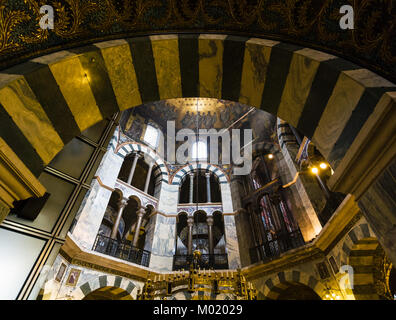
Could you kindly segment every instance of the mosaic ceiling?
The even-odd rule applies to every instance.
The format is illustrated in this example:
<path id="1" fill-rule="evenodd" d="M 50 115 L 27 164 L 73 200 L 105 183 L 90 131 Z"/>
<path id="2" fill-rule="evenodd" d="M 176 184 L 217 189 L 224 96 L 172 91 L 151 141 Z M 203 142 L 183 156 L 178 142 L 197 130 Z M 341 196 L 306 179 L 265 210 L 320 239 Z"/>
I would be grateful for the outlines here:
<path id="1" fill-rule="evenodd" d="M 267 142 L 272 143 L 275 131 L 275 117 L 268 113 L 239 103 L 219 99 L 201 98 L 182 98 L 180 99 L 170 99 L 142 105 L 128 110 L 123 113 L 120 123 L 123 130 L 127 135 L 134 139 L 142 135 L 144 123 L 153 123 L 160 127 L 163 132 L 166 132 L 167 125 L 167 121 L 175 121 L 176 126 L 176 130 L 187 128 L 194 130 L 199 129 L 234 129 L 238 128 L 245 129 L 252 129 L 255 140 L 253 144 L 258 146 L 260 143 Z"/>
<path id="2" fill-rule="evenodd" d="M 165 129 L 167 121 L 175 121 L 177 129 L 187 128 L 192 129 L 201 129 L 205 128 L 209 129 L 213 128 L 218 129 L 223 128 L 227 128 L 249 111 L 251 107 L 237 103 L 223 100 L 204 98 L 183 98 L 181 99 L 171 99 L 147 104 L 133 109 L 135 113 L 147 118 L 151 119 Z M 246 121 L 246 118 L 240 121 Z"/>

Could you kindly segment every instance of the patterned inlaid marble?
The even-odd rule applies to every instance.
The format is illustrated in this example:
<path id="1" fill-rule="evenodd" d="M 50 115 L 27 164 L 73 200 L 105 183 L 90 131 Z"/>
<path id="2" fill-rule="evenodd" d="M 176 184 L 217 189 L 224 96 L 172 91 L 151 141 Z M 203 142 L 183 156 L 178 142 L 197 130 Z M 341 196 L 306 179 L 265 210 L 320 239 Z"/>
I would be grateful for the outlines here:
<path id="1" fill-rule="evenodd" d="M 81 247 L 91 250 L 93 245 L 112 193 L 108 188 L 114 188 L 116 183 L 117 177 L 122 164 L 123 160 L 119 155 L 115 154 L 112 148 L 108 148 L 95 174 L 107 188 L 102 186 L 97 179 L 93 179 L 91 185 L 91 189 L 87 192 L 79 209 L 76 215 L 76 224 L 73 230 L 72 234 Z"/>
<path id="2" fill-rule="evenodd" d="M 224 225 L 226 244 L 226 248 L 228 259 L 229 269 L 236 269 L 241 267 L 239 251 L 239 247 L 234 216 L 224 216 Z"/>
<path id="3" fill-rule="evenodd" d="M 186 212 L 189 216 L 193 216 L 195 212 L 202 210 L 203 211 L 208 215 L 206 216 L 212 216 L 214 212 L 218 211 L 222 213 L 222 205 L 220 204 L 216 205 L 204 204 L 191 205 L 179 204 L 177 210 L 177 214 L 179 214 L 182 212 Z"/>

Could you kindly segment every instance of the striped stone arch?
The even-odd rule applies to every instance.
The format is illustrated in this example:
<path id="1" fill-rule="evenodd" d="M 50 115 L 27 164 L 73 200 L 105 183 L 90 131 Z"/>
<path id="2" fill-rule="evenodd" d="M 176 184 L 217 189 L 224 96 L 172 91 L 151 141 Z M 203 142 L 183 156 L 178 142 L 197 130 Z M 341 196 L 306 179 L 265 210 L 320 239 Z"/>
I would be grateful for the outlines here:
<path id="1" fill-rule="evenodd" d="M 35 176 L 39 176 L 43 169 L 69 141 L 86 129 L 118 112 L 149 102 L 172 98 L 195 97 L 207 97 L 235 101 L 259 108 L 278 116 L 298 129 L 312 140 L 337 173 L 337 167 L 351 151 L 351 146 L 364 125 L 376 108 L 394 104 L 396 99 L 394 84 L 374 73 L 333 55 L 307 48 L 271 40 L 219 34 L 168 34 L 106 41 L 75 49 L 65 50 L 35 58 L 0 72 L 0 136 Z"/>
<path id="2" fill-rule="evenodd" d="M 171 178 L 170 183 L 173 185 L 180 185 L 185 176 L 188 173 L 198 169 L 201 170 L 205 170 L 211 172 L 215 175 L 216 175 L 218 179 L 220 184 L 225 184 L 229 183 L 229 178 L 225 172 L 219 167 L 211 164 L 205 163 L 192 163 L 194 164 L 189 164 L 183 167 L 177 171 L 176 172 Z"/>
<path id="3" fill-rule="evenodd" d="M 159 157 L 155 151 L 150 148 L 139 143 L 133 143 L 127 142 L 120 145 L 115 149 L 115 153 L 117 153 L 120 157 L 125 158 L 129 154 L 133 152 L 141 152 L 147 155 L 154 160 L 157 165 L 156 169 L 160 175 L 160 181 L 163 182 L 168 183 L 169 179 L 169 175 L 167 167 L 164 161 Z M 157 174 L 156 177 L 157 179 Z"/>
<path id="4" fill-rule="evenodd" d="M 191 293 L 187 291 L 180 291 L 171 296 L 171 300 L 236 300 L 236 297 L 232 294 L 220 294 L 216 295 L 215 293 L 207 291 L 200 291 L 192 293 Z"/>
<path id="5" fill-rule="evenodd" d="M 325 288 L 322 283 L 313 276 L 297 270 L 291 270 L 287 271 L 283 271 L 274 276 L 269 278 L 263 283 L 256 285 L 256 287 L 261 293 L 260 297 L 271 300 L 276 300 L 283 291 L 288 288 L 290 284 L 302 284 L 307 286 L 311 288 L 319 297 L 323 299 L 325 292 Z"/>
<path id="6" fill-rule="evenodd" d="M 357 241 L 351 248 L 348 258 L 348 263 L 353 269 L 353 289 L 346 289 L 347 293 L 349 299 L 364 300 L 378 300 L 380 298 L 375 287 L 375 281 L 376 279 L 375 270 L 379 268 L 378 261 L 376 261 L 376 257 L 380 254 L 384 254 L 383 250 L 378 241 L 375 237 L 368 237 Z"/>
<path id="7" fill-rule="evenodd" d="M 352 249 L 354 245 L 355 245 L 361 240 L 365 238 L 376 238 L 375 234 L 373 232 L 367 223 L 364 222 L 356 226 L 351 230 L 348 233 L 344 238 L 340 255 L 340 266 L 349 264 L 348 263 L 348 259 L 350 255 Z"/>
<path id="8" fill-rule="evenodd" d="M 73 297 L 78 300 L 82 299 L 91 293 L 97 290 L 104 291 L 109 291 L 114 294 L 119 295 L 119 300 L 136 300 L 137 294 L 140 287 L 134 281 L 126 279 L 122 277 L 118 276 L 113 276 L 103 275 L 86 282 L 73 292 Z"/>

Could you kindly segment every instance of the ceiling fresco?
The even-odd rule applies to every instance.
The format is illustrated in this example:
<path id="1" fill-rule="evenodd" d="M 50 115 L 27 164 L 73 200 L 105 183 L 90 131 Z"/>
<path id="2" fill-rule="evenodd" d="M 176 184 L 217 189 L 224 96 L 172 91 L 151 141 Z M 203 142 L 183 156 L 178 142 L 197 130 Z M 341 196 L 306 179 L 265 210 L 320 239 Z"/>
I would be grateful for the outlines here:
<path id="1" fill-rule="evenodd" d="M 143 105 L 132 109 L 132 113 L 139 115 L 147 119 L 150 119 L 162 127 L 162 129 L 166 129 L 166 125 L 167 121 L 175 121 L 176 129 L 178 130 L 184 128 L 195 129 L 212 129 L 210 128 L 220 129 L 227 128 L 249 111 L 251 107 L 237 103 L 223 100 L 204 98 L 185 98 L 181 99 L 173 99 L 165 100 Z M 242 122 L 247 120 L 246 119 L 241 119 Z"/>
<path id="2" fill-rule="evenodd" d="M 167 133 L 167 121 L 175 121 L 176 131 L 182 129 L 187 128 L 197 131 L 197 129 L 214 129 L 218 130 L 225 129 L 252 129 L 253 139 L 252 145 L 254 153 L 267 150 L 269 145 L 273 145 L 277 143 L 275 131 L 275 126 L 276 118 L 272 115 L 264 111 L 253 108 L 249 106 L 238 103 L 225 100 L 205 98 L 184 98 L 180 99 L 172 99 L 159 101 L 132 108 L 123 112 L 120 122 L 121 128 L 126 135 L 136 141 L 140 140 L 142 136 L 145 124 L 150 123 L 160 128 L 163 133 Z"/>

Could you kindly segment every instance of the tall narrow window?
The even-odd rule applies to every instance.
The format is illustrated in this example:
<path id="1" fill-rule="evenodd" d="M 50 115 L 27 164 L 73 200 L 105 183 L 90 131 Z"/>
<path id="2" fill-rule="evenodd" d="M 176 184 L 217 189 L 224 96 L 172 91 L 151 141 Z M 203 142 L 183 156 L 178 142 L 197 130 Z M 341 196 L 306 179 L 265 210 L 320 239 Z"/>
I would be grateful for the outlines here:
<path id="1" fill-rule="evenodd" d="M 208 151 L 206 147 L 206 143 L 203 141 L 196 141 L 198 142 L 194 142 L 192 152 L 192 159 L 195 160 L 200 160 L 200 161 L 209 159 L 208 158 Z"/>
<path id="2" fill-rule="evenodd" d="M 158 129 L 157 129 L 150 125 L 147 125 L 144 137 L 144 141 L 152 147 L 156 148 L 158 144 Z"/>
<path id="3" fill-rule="evenodd" d="M 192 155 L 192 159 L 195 160 L 204 161 L 202 160 L 207 160 L 207 144 L 203 141 L 198 141 L 193 144 Z"/>

